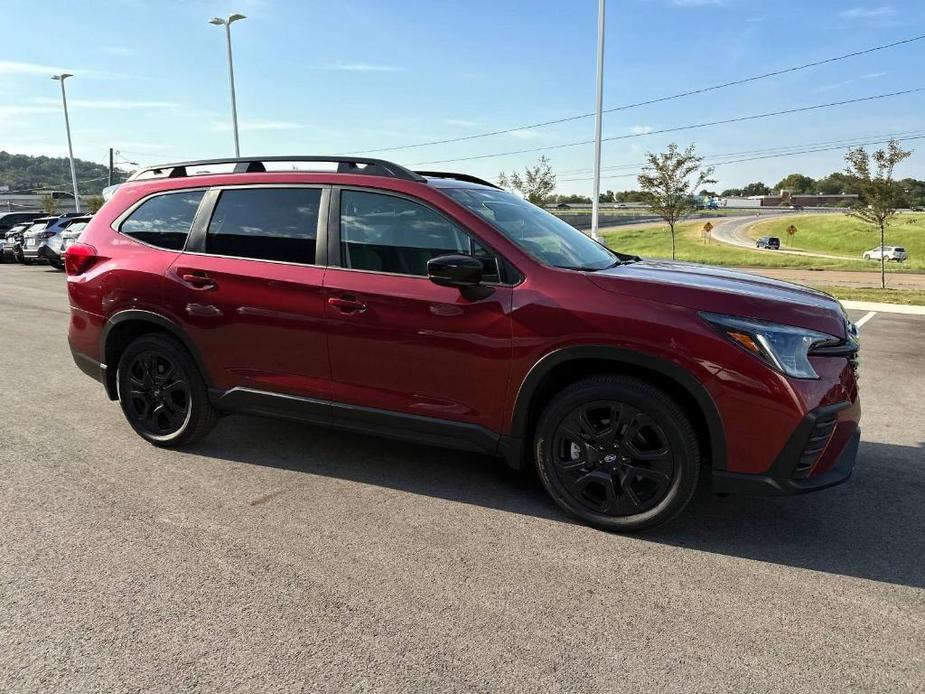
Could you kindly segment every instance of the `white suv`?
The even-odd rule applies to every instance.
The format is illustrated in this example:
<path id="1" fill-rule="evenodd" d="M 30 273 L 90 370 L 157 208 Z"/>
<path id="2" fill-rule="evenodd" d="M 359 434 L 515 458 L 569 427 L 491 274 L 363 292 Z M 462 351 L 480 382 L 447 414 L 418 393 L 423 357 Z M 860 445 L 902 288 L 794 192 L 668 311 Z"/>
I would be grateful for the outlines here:
<path id="1" fill-rule="evenodd" d="M 891 261 L 902 262 L 906 260 L 908 256 L 904 247 L 890 246 L 882 246 L 882 252 L 883 256 L 886 261 Z M 876 247 L 863 253 L 864 260 L 880 260 L 881 256 L 881 247 Z"/>

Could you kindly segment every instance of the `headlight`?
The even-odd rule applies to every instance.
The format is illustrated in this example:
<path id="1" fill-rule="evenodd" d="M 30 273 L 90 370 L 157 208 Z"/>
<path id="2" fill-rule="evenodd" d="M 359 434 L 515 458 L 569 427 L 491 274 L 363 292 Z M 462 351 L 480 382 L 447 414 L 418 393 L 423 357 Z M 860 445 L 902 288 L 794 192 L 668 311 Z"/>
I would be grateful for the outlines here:
<path id="1" fill-rule="evenodd" d="M 773 368 L 789 376 L 800 378 L 819 378 L 807 357 L 814 348 L 841 344 L 841 340 L 831 335 L 802 328 L 757 320 L 704 312 L 700 315 L 732 342 L 764 361 Z"/>

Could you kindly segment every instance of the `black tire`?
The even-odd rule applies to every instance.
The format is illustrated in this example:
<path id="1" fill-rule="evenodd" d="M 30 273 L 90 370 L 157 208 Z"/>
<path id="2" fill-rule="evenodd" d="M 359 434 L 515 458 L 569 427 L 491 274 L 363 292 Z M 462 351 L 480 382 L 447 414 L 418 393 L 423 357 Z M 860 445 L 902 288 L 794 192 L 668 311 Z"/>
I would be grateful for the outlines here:
<path id="1" fill-rule="evenodd" d="M 625 532 L 642 530 L 668 521 L 681 512 L 690 501 L 696 489 L 700 468 L 699 443 L 689 419 L 673 399 L 662 390 L 643 380 L 621 375 L 603 375 L 583 379 L 566 388 L 553 399 L 541 416 L 535 435 L 535 458 L 539 476 L 554 501 L 567 512 L 594 526 L 607 530 Z"/>
<path id="2" fill-rule="evenodd" d="M 141 437 L 158 447 L 177 447 L 190 444 L 204 437 L 216 425 L 219 415 L 209 401 L 207 387 L 194 361 L 184 346 L 175 338 L 162 332 L 140 336 L 126 347 L 119 360 L 116 379 L 120 404 L 127 421 Z"/>
<path id="3" fill-rule="evenodd" d="M 48 262 L 50 266 L 57 270 L 64 270 L 64 265 L 62 261 L 49 259 Z"/>

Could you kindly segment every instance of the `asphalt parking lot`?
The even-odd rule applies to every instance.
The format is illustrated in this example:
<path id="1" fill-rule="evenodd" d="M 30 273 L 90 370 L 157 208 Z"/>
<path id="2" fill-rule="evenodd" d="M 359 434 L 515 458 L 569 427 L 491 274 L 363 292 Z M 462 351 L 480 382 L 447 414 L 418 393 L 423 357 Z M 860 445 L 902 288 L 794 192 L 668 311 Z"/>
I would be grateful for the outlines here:
<path id="1" fill-rule="evenodd" d="M 925 681 L 925 317 L 878 313 L 862 325 L 863 440 L 855 476 L 847 485 L 804 497 L 783 499 L 716 498 L 704 486 L 687 512 L 671 524 L 640 536 L 610 535 L 570 522 L 534 484 L 504 474 L 490 458 L 325 431 L 291 423 L 239 417 L 225 419 L 206 441 L 186 451 L 157 450 L 136 437 L 98 385 L 75 369 L 66 346 L 67 304 L 63 275 L 46 267 L 0 266 L 0 692 L 257 691 L 379 692 L 924 691 Z"/>

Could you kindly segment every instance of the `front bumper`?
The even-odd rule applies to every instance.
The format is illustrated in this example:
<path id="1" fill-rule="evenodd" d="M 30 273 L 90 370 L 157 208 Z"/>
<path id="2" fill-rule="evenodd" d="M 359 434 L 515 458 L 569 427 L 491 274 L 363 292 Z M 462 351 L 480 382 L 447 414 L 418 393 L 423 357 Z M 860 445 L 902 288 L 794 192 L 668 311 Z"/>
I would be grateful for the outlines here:
<path id="1" fill-rule="evenodd" d="M 753 474 L 714 470 L 712 474 L 712 488 L 715 493 L 739 494 L 761 496 L 793 495 L 817 491 L 846 482 L 853 473 L 861 435 L 853 412 L 858 404 L 844 402 L 819 408 L 806 415 L 767 473 Z M 818 443 L 820 427 L 832 427 L 823 444 Z M 841 421 L 839 412 L 846 415 Z"/>

